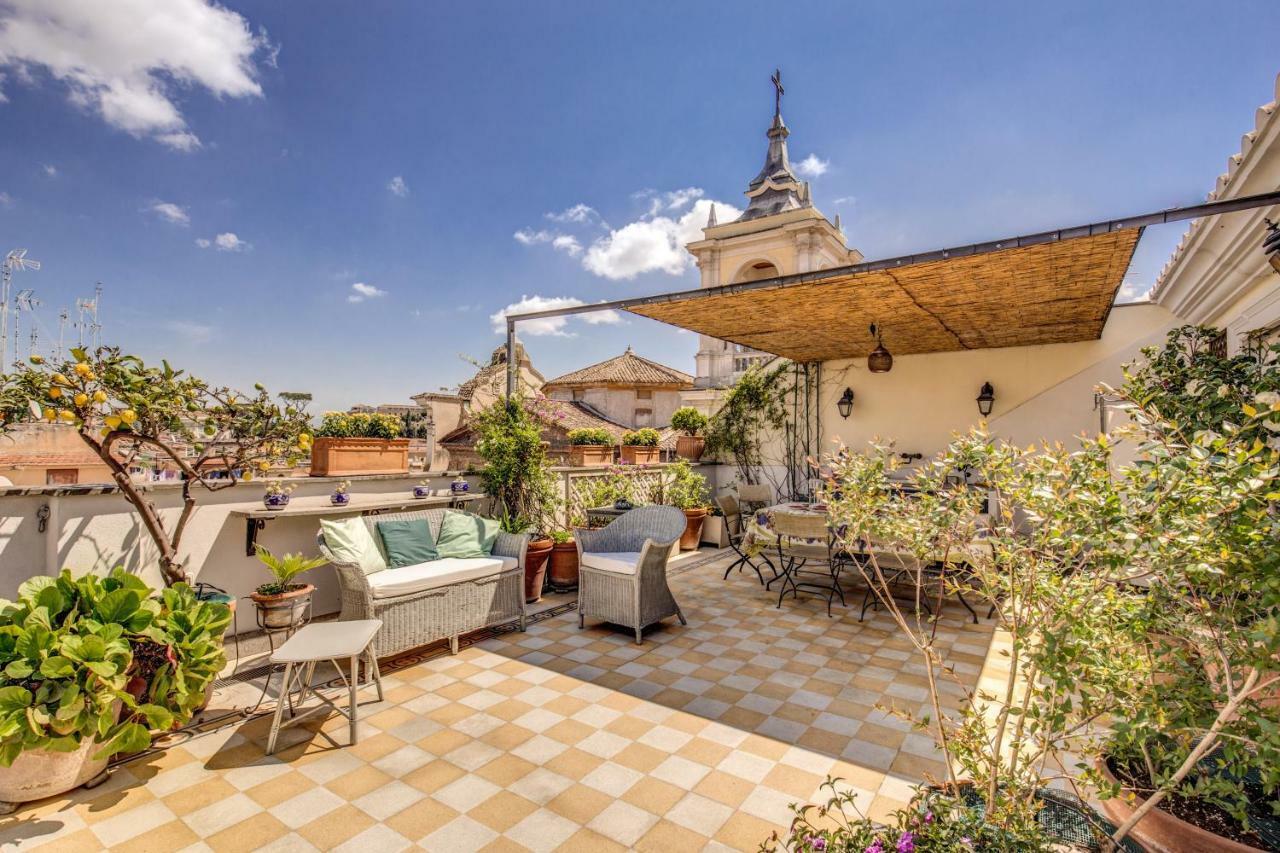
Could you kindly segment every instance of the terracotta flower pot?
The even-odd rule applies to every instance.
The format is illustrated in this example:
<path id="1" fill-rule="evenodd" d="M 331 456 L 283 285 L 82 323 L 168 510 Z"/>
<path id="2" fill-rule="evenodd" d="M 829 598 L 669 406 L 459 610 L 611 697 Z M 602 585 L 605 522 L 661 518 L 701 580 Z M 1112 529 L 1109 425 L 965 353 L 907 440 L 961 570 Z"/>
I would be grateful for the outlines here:
<path id="1" fill-rule="evenodd" d="M 314 440 L 312 447 L 310 476 L 346 476 L 358 474 L 392 474 L 407 473 L 409 469 L 408 455 L 410 439 L 347 438 L 319 437 Z"/>
<path id="2" fill-rule="evenodd" d="M 620 449 L 621 462 L 629 464 L 649 464 L 658 463 L 660 459 L 660 448 L 656 446 L 628 445 L 622 445 Z"/>
<path id="3" fill-rule="evenodd" d="M 548 538 L 529 541 L 526 552 L 524 571 L 524 589 L 526 603 L 533 603 L 540 600 L 546 572 L 548 559 L 551 554 L 554 544 L 552 540 Z"/>
<path id="4" fill-rule="evenodd" d="M 1148 812 L 1128 834 L 1150 853 L 1261 853 L 1259 848 L 1228 839 L 1201 828 L 1158 807 Z M 1124 823 L 1145 798 L 1138 797 L 1131 803 L 1124 795 L 1131 792 L 1125 787 L 1121 796 L 1102 802 L 1102 810 L 1109 820 L 1118 826 Z M 1094 763 L 1103 778 L 1113 782 L 1117 781 L 1104 760 L 1099 759 Z"/>
<path id="5" fill-rule="evenodd" d="M 680 539 L 680 550 L 692 550 L 697 549 L 701 538 L 702 527 L 708 513 L 708 509 L 704 507 L 683 510 L 686 520 L 686 528 Z"/>
<path id="6" fill-rule="evenodd" d="M 10 767 L 0 769 L 0 814 L 9 814 L 16 810 L 16 805 L 65 793 L 83 785 L 92 788 L 106 780 L 106 768 L 110 758 L 93 759 L 100 746 L 95 738 L 84 738 L 77 749 L 69 752 L 59 752 L 40 749 L 28 750 L 19 754 Z M 118 700 L 115 704 L 115 713 L 118 717 L 121 704 Z"/>
<path id="7" fill-rule="evenodd" d="M 281 594 L 263 594 L 254 592 L 251 597 L 258 609 L 263 627 L 269 630 L 278 630 L 287 629 L 300 624 L 309 606 L 315 587 L 310 584 L 295 584 Z"/>
<path id="8" fill-rule="evenodd" d="M 604 445 L 570 445 L 570 464 L 577 467 L 602 466 L 611 463 L 613 459 L 613 447 Z"/>
<path id="9" fill-rule="evenodd" d="M 677 437 L 676 452 L 679 457 L 694 462 L 700 461 L 705 449 L 705 438 L 698 436 L 681 435 Z"/>
<path id="10" fill-rule="evenodd" d="M 576 589 L 579 581 L 579 568 L 577 547 L 573 539 L 567 542 L 554 544 L 549 558 L 549 580 L 552 587 L 561 592 Z"/>

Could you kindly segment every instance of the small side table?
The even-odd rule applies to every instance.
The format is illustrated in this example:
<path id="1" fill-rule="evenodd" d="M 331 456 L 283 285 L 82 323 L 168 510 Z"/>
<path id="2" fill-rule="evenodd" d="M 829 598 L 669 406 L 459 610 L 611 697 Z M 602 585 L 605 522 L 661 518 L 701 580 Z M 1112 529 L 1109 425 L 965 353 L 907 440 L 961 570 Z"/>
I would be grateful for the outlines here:
<path id="1" fill-rule="evenodd" d="M 350 745 L 357 742 L 359 667 L 360 658 L 367 656 L 369 665 L 364 687 L 372 679 L 377 688 L 378 700 L 383 698 L 381 678 L 372 642 L 383 622 L 375 619 L 316 623 L 309 624 L 296 631 L 271 657 L 271 663 L 285 663 L 282 689 L 271 727 L 266 753 L 273 754 L 280 729 L 301 721 L 318 711 L 330 709 L 349 719 Z M 317 663 L 324 660 L 331 662 L 347 687 L 348 703 L 345 709 L 311 685 Z M 309 690 L 322 704 L 303 711 L 296 709 L 292 700 L 295 681 L 299 682 L 298 707 L 304 702 Z M 342 658 L 349 659 L 350 675 L 344 674 L 337 661 Z M 281 723 L 286 703 L 290 708 L 290 719 Z"/>

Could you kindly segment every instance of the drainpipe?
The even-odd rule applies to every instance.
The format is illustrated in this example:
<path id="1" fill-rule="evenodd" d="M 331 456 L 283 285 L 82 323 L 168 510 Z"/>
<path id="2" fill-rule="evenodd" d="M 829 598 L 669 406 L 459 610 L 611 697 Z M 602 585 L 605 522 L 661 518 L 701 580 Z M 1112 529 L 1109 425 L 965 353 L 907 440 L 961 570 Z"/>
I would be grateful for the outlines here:
<path id="1" fill-rule="evenodd" d="M 59 497 L 55 494 L 48 497 L 48 501 L 37 511 L 39 527 L 45 538 L 45 574 L 52 577 L 56 577 L 60 571 L 58 550 L 61 526 L 61 518 Z"/>

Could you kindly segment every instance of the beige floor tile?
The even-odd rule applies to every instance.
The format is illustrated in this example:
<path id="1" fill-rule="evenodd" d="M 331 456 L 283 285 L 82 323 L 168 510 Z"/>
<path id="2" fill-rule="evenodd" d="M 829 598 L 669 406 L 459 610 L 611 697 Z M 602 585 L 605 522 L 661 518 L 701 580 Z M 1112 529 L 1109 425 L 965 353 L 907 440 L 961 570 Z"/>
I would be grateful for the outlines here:
<path id="1" fill-rule="evenodd" d="M 537 805 L 513 793 L 503 790 L 466 813 L 470 817 L 498 832 L 504 832 L 538 809 Z"/>
<path id="2" fill-rule="evenodd" d="M 374 820 L 355 806 L 347 804 L 299 827 L 296 832 L 312 844 L 323 850 L 333 848 L 360 833 L 373 824 Z"/>
<path id="3" fill-rule="evenodd" d="M 288 834 L 290 830 L 278 819 L 269 813 L 260 813 L 225 829 L 205 839 L 206 843 L 217 853 L 247 853 L 269 844 Z M 169 850 L 176 850 L 180 847 L 170 847 Z"/>
<path id="4" fill-rule="evenodd" d="M 409 840 L 416 842 L 440 829 L 459 815 L 456 811 L 440 803 L 428 798 L 407 808 L 385 820 L 385 824 Z"/>
<path id="5" fill-rule="evenodd" d="M 613 798 L 603 793 L 579 784 L 574 784 L 546 804 L 548 809 L 580 825 L 585 825 L 613 802 Z"/>
<path id="6" fill-rule="evenodd" d="M 746 813 L 740 811 L 731 816 L 713 837 L 716 841 L 738 850 L 754 850 L 776 830 L 785 829 Z"/>

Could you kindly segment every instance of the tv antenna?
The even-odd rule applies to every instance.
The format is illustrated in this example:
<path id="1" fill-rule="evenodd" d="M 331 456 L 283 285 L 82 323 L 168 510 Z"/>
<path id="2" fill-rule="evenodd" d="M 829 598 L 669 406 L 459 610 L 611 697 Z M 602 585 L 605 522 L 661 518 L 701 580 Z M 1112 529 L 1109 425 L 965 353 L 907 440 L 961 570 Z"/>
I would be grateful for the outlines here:
<path id="1" fill-rule="evenodd" d="M 57 349 L 54 355 L 55 360 L 61 360 L 63 357 L 65 341 L 65 329 L 69 316 L 65 307 L 59 314 L 59 323 Z"/>
<path id="2" fill-rule="evenodd" d="M 96 285 L 93 298 L 77 298 L 76 303 L 78 318 L 75 324 L 78 334 L 78 344 L 82 349 L 85 344 L 85 335 L 87 330 L 94 350 L 100 345 L 101 324 L 99 322 L 99 309 L 101 296 L 103 288 L 100 282 Z"/>
<path id="3" fill-rule="evenodd" d="M 42 304 L 41 300 L 35 298 L 33 289 L 22 289 L 14 296 L 14 305 L 15 309 L 13 330 L 14 334 L 14 362 L 20 361 L 21 333 L 21 318 L 23 311 L 32 312 Z M 34 337 L 35 333 L 34 316 L 33 317 L 32 337 Z M 31 347 L 34 348 L 34 341 Z"/>
<path id="4" fill-rule="evenodd" d="M 26 257 L 27 249 L 15 249 L 8 252 L 0 266 L 0 361 L 7 351 L 9 330 L 9 307 L 12 276 L 14 272 L 29 270 L 36 271 L 41 268 L 40 262 Z"/>

